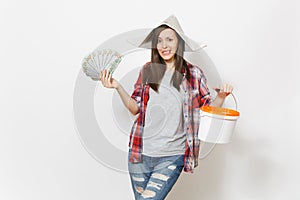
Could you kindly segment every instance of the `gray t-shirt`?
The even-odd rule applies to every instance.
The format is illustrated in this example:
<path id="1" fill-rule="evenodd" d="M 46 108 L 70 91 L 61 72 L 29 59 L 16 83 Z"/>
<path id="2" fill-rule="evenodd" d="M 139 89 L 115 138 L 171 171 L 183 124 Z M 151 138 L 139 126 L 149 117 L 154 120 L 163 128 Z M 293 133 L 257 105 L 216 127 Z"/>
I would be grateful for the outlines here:
<path id="1" fill-rule="evenodd" d="M 170 82 L 173 72 L 167 70 L 164 75 L 159 88 L 159 93 L 157 93 L 152 89 L 150 89 L 149 97 L 150 96 L 147 106 L 147 110 L 145 118 L 145 125 L 143 135 L 143 154 L 146 155 L 156 157 L 161 156 L 165 156 L 180 155 L 184 154 L 185 148 L 186 135 L 183 130 L 182 105 L 183 95 L 182 90 L 178 91 Z"/>

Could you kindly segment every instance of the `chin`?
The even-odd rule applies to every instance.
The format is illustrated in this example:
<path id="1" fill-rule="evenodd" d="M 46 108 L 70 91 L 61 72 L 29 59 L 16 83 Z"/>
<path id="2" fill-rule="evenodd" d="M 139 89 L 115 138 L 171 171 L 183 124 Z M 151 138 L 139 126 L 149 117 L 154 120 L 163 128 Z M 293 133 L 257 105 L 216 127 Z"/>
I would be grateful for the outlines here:
<path id="1" fill-rule="evenodd" d="M 173 59 L 175 57 L 172 55 L 168 56 L 160 56 L 162 57 L 164 61 L 169 61 Z"/>

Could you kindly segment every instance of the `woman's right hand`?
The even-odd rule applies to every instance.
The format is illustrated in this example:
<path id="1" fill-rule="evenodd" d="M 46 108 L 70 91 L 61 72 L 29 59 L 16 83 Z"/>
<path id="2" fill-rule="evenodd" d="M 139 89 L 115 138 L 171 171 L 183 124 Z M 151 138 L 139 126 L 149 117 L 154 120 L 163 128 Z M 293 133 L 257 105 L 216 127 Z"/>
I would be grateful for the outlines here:
<path id="1" fill-rule="evenodd" d="M 113 88 L 117 89 L 119 86 L 120 85 L 118 81 L 113 78 L 112 79 L 112 75 L 109 70 L 103 70 L 105 71 L 100 71 L 100 79 L 102 83 L 103 86 L 107 88 Z"/>

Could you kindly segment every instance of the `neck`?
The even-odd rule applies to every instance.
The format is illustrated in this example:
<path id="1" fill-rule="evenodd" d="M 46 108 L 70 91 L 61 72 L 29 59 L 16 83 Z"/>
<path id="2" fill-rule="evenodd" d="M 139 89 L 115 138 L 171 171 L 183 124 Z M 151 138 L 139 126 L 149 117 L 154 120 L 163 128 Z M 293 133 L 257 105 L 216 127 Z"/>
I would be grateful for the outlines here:
<path id="1" fill-rule="evenodd" d="M 165 61 L 165 62 L 167 69 L 167 70 L 171 70 L 175 69 L 175 63 L 174 59 L 170 61 Z"/>

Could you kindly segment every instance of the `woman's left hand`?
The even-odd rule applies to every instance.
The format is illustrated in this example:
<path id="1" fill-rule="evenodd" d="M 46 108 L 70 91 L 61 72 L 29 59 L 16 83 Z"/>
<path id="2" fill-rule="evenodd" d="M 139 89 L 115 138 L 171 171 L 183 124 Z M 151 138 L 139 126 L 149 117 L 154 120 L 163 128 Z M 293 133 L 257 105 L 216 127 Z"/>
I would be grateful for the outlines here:
<path id="1" fill-rule="evenodd" d="M 218 96 L 221 98 L 226 98 L 226 96 L 228 96 L 231 92 L 232 94 L 233 89 L 234 88 L 230 85 L 226 83 L 222 84 L 219 88 L 213 88 L 214 90 L 218 92 Z"/>

